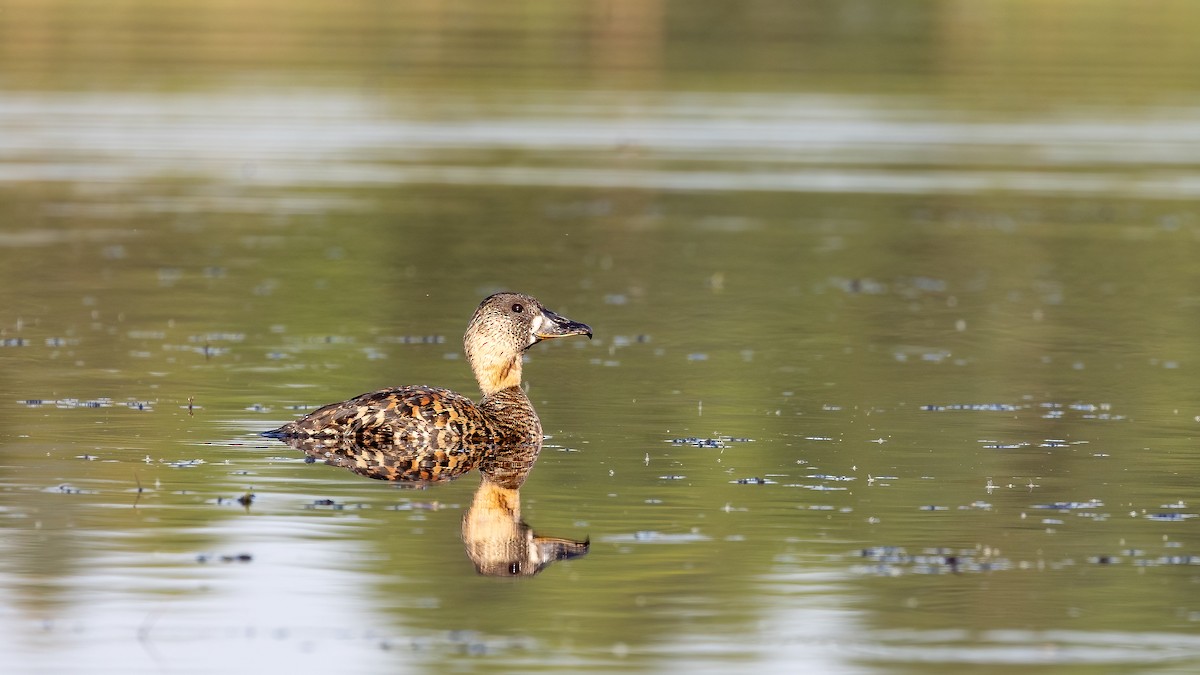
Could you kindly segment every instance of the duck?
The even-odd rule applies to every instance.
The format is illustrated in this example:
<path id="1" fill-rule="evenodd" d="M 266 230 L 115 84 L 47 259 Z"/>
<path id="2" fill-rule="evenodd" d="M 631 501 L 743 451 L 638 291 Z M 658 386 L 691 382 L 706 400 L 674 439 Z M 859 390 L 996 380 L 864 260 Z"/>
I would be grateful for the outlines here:
<path id="1" fill-rule="evenodd" d="M 429 483 L 453 479 L 476 467 L 524 479 L 540 450 L 543 436 L 541 422 L 522 386 L 523 353 L 543 340 L 594 334 L 588 325 L 563 317 L 547 308 L 531 295 L 502 291 L 486 297 L 475 310 L 464 335 L 464 351 L 483 397 L 478 401 L 445 388 L 423 385 L 401 386 L 365 393 L 347 400 L 326 405 L 298 419 L 263 434 L 303 450 L 311 462 L 319 459 L 375 479 Z M 512 456 L 521 457 L 520 466 L 512 466 Z"/>

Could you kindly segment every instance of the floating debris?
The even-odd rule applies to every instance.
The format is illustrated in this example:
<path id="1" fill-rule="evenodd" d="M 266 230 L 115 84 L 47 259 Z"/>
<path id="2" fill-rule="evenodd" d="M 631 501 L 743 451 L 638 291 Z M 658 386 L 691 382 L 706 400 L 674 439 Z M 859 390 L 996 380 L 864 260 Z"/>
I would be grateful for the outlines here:
<path id="1" fill-rule="evenodd" d="M 987 547 L 971 550 L 955 550 L 946 548 L 928 549 L 917 555 L 909 555 L 903 548 L 882 546 L 862 549 L 858 556 L 876 564 L 856 568 L 859 573 L 884 576 L 899 576 L 904 573 L 919 574 L 955 574 L 969 572 L 987 572 L 1015 568 L 1014 564 L 1009 560 L 999 557 L 997 551 Z"/>
<path id="2" fill-rule="evenodd" d="M 721 439 L 704 439 L 693 437 L 672 439 L 668 441 L 674 445 L 688 445 L 701 448 L 722 448 L 727 447 Z"/>
<path id="3" fill-rule="evenodd" d="M 403 511 L 438 511 L 444 508 L 458 508 L 458 504 L 444 504 L 437 501 L 431 502 L 408 502 L 387 506 L 384 510 Z"/>
<path id="4" fill-rule="evenodd" d="M 366 504 L 360 503 L 345 503 L 337 502 L 332 499 L 317 499 L 310 503 L 306 508 L 320 510 L 333 510 L 338 511 L 352 509 L 365 509 L 369 507 Z"/>
<path id="5" fill-rule="evenodd" d="M 607 535 L 601 540 L 610 543 L 654 543 L 669 544 L 692 543 L 710 541 L 711 538 L 696 531 L 685 533 L 666 533 L 650 530 L 643 530 L 628 534 Z"/>
<path id="6" fill-rule="evenodd" d="M 447 341 L 444 335 L 431 335 L 419 336 L 408 335 L 410 336 L 380 336 L 376 338 L 377 343 L 392 344 L 415 345 L 424 344 L 443 344 Z"/>
<path id="7" fill-rule="evenodd" d="M 673 475 L 665 475 L 657 477 L 661 480 L 681 480 L 686 479 L 686 475 L 677 475 L 671 474 Z"/>
<path id="8" fill-rule="evenodd" d="M 170 462 L 166 462 L 166 465 L 171 468 L 193 468 L 207 463 L 203 458 L 195 458 L 197 459 L 181 460 Z"/>
<path id="9" fill-rule="evenodd" d="M 980 404 L 962 404 L 940 405 L 924 405 L 919 407 L 919 410 L 940 412 L 947 411 L 972 411 L 995 412 L 1013 412 L 1021 410 L 1024 406 L 1010 404 L 996 403 L 982 403 Z"/>
<path id="10" fill-rule="evenodd" d="M 241 554 L 225 555 L 200 554 L 196 556 L 196 562 L 203 564 L 206 563 L 216 561 L 224 563 L 248 563 L 253 560 L 253 556 L 248 553 L 239 553 Z"/>
<path id="11" fill-rule="evenodd" d="M 224 332 L 214 332 L 206 334 L 192 335 L 188 337 L 188 341 L 194 343 L 204 343 L 220 341 L 235 342 L 243 342 L 246 337 L 244 333 Z"/>
<path id="12" fill-rule="evenodd" d="M 1047 504 L 1037 504 L 1030 507 L 1032 508 L 1065 511 L 1080 509 L 1092 509 L 1104 506 L 1103 502 L 1096 499 L 1085 502 L 1055 502 Z"/>
<path id="13" fill-rule="evenodd" d="M 1164 522 L 1177 522 L 1186 520 L 1196 518 L 1198 514 L 1186 513 L 1168 512 L 1166 513 L 1156 513 L 1146 514 L 1145 518 L 1152 520 Z"/>
<path id="14" fill-rule="evenodd" d="M 776 481 L 771 480 L 759 477 L 750 477 L 746 478 L 740 478 L 729 482 L 733 484 L 752 485 L 759 485 L 776 484 Z"/>
<path id="15" fill-rule="evenodd" d="M 666 441 L 674 445 L 686 445 L 701 448 L 722 449 L 728 447 L 728 443 L 734 443 L 753 442 L 753 439 L 742 437 L 727 437 L 719 436 L 715 438 L 686 437 L 670 439 Z"/>
<path id="16" fill-rule="evenodd" d="M 641 334 L 632 336 L 618 335 L 613 337 L 612 346 L 616 348 L 625 347 L 635 344 L 645 344 L 651 342 L 651 338 L 649 335 Z"/>
<path id="17" fill-rule="evenodd" d="M 1154 563 L 1160 565 L 1200 565 L 1200 556 L 1162 556 L 1153 560 Z"/>
<path id="18" fill-rule="evenodd" d="M 877 561 L 894 562 L 907 562 L 912 559 L 908 555 L 903 547 L 882 546 L 864 548 L 860 552 L 860 557 L 867 558 Z"/>
<path id="19" fill-rule="evenodd" d="M 96 494 L 96 492 L 92 490 L 87 490 L 75 487 L 69 484 L 64 483 L 53 487 L 44 489 L 43 492 L 77 495 L 86 494 Z"/>
<path id="20" fill-rule="evenodd" d="M 113 406 L 113 399 L 105 397 L 89 400 L 82 400 L 73 398 L 53 399 L 29 399 L 19 400 L 18 403 L 29 407 L 39 407 L 52 405 L 61 409 L 72 409 L 81 408 L 86 409 L 105 408 Z"/>
<path id="21" fill-rule="evenodd" d="M 885 282 L 881 282 L 870 278 L 856 278 L 848 279 L 840 277 L 831 277 L 828 281 L 829 285 L 851 294 L 879 295 L 888 293 L 888 286 Z"/>
<path id="22" fill-rule="evenodd" d="M 950 509 L 946 506 L 934 505 L 924 505 L 918 508 L 923 511 L 947 511 Z"/>

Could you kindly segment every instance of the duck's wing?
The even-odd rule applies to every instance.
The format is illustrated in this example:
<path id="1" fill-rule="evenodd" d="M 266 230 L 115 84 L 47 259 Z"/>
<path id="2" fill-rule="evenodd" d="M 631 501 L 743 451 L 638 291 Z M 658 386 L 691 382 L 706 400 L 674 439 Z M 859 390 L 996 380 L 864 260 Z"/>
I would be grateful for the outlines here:
<path id="1" fill-rule="evenodd" d="M 369 477 L 397 481 L 440 481 L 452 479 L 475 467 L 492 446 L 496 433 L 472 400 L 451 391 L 439 388 L 413 386 L 376 391 L 321 408 L 277 430 L 276 436 L 303 450 L 309 456 Z"/>

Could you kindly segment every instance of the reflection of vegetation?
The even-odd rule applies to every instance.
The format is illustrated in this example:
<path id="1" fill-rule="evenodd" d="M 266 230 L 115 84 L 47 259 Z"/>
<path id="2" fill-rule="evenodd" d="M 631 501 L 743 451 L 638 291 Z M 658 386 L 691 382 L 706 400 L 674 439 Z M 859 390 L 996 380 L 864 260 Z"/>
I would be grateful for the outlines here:
<path id="1" fill-rule="evenodd" d="M 1018 107 L 1047 101 L 1101 100 L 1123 104 L 1194 91 L 1193 73 L 1200 69 L 1200 47 L 1192 37 L 1200 23 L 1200 7 L 1185 1 L 1157 3 L 1152 11 L 1133 12 L 1123 0 L 1024 1 L 894 3 L 883 0 L 830 1 L 802 3 L 774 0 L 715 5 L 638 0 L 564 4 L 550 0 L 501 6 L 482 2 L 450 3 L 305 2 L 196 0 L 166 4 L 148 0 L 113 5 L 92 0 L 16 0 L 5 3 L 5 21 L 0 24 L 0 61 L 8 86 L 144 86 L 147 81 L 180 88 L 225 82 L 249 74 L 295 84 L 298 79 L 364 83 L 373 87 L 477 89 L 612 87 L 699 90 L 814 90 L 852 93 L 911 92 L 950 96 L 961 106 Z"/>

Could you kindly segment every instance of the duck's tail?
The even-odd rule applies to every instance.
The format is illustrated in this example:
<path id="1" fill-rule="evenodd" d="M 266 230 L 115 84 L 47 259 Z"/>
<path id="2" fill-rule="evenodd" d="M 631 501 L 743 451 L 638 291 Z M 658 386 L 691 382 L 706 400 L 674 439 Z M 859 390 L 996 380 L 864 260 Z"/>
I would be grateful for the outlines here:
<path id="1" fill-rule="evenodd" d="M 292 436 L 293 435 L 292 424 L 290 423 L 276 429 L 263 432 L 259 436 L 282 440 Z"/>

